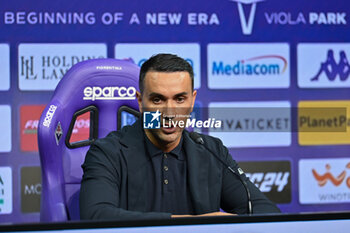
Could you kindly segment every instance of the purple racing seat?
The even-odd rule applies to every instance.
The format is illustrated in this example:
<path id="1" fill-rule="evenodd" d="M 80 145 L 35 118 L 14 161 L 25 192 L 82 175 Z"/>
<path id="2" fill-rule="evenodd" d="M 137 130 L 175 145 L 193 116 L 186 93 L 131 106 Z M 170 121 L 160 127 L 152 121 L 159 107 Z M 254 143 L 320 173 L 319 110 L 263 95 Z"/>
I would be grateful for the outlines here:
<path id="1" fill-rule="evenodd" d="M 105 137 L 108 133 L 121 127 L 122 112 L 128 112 L 137 115 L 138 106 L 136 96 L 136 90 L 138 90 L 138 83 L 139 67 L 129 61 L 112 59 L 95 59 L 76 64 L 66 73 L 56 88 L 51 100 L 44 110 L 40 119 L 38 130 L 38 139 L 42 173 L 41 211 L 40 215 L 41 221 L 51 222 L 52 221 L 79 220 L 79 196 L 80 184 L 83 172 L 81 167 L 90 144 L 97 138 Z M 86 136 L 83 140 L 78 137 L 78 141 L 71 140 L 77 137 L 77 119 L 85 115 Z"/>

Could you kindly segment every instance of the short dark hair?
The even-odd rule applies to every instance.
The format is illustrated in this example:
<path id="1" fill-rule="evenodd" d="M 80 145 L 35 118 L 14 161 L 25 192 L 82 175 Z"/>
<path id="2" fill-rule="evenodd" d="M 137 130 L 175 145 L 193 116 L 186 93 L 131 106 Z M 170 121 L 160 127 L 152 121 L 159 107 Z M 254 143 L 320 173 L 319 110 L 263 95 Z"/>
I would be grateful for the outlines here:
<path id="1" fill-rule="evenodd" d="M 191 79 L 192 85 L 192 90 L 193 92 L 194 84 L 194 75 L 192 66 L 185 60 L 184 59 L 173 54 L 165 54 L 161 53 L 152 56 L 146 61 L 142 64 L 140 72 L 139 81 L 139 88 L 141 93 L 143 93 L 144 89 L 144 80 L 147 72 L 151 71 L 164 72 L 175 72 L 184 71 L 189 73 Z"/>

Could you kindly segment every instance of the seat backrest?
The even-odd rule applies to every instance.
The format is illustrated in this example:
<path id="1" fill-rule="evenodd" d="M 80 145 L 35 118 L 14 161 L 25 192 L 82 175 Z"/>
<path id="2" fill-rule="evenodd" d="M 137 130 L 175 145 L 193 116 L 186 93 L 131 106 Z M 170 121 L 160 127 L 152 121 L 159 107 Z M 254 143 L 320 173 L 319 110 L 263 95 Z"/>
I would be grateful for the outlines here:
<path id="1" fill-rule="evenodd" d="M 41 221 L 62 221 L 79 219 L 79 196 L 80 184 L 83 172 L 81 167 L 90 144 L 97 138 L 105 137 L 109 132 L 117 129 L 117 122 L 121 120 L 118 111 L 122 106 L 137 110 L 136 90 L 138 89 L 138 83 L 139 67 L 129 61 L 110 59 L 95 59 L 76 64 L 66 73 L 56 88 L 51 100 L 43 112 L 39 122 L 38 133 L 38 139 L 42 173 L 41 211 L 40 215 Z M 74 126 L 77 116 L 85 113 L 90 117 L 87 140 L 72 143 L 70 138 L 74 136 Z"/>

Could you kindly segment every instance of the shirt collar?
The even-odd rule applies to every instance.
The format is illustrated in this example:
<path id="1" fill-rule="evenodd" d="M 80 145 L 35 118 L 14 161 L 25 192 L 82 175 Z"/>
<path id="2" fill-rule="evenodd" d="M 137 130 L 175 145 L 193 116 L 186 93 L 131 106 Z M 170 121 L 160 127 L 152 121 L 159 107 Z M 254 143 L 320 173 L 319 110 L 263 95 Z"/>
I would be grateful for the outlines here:
<path id="1" fill-rule="evenodd" d="M 164 154 L 164 152 L 160 149 L 155 146 L 148 138 L 144 132 L 144 135 L 146 143 L 146 148 L 148 153 L 151 158 L 158 155 Z M 177 159 L 182 160 L 184 160 L 184 154 L 182 153 L 183 137 L 182 135 L 179 144 L 171 151 L 166 154 L 169 154 L 174 155 Z"/>

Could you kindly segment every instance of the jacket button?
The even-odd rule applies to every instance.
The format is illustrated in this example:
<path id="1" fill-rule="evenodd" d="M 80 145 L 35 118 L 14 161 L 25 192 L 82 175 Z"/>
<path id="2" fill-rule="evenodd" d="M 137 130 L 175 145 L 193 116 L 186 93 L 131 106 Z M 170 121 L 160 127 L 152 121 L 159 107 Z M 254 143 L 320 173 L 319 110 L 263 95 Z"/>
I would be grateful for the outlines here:
<path id="1" fill-rule="evenodd" d="M 164 181 L 164 184 L 168 185 L 166 184 L 168 184 L 168 180 L 166 178 Z"/>

